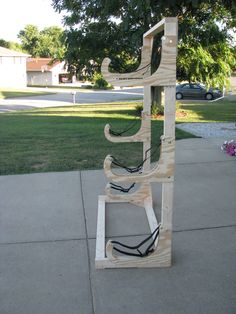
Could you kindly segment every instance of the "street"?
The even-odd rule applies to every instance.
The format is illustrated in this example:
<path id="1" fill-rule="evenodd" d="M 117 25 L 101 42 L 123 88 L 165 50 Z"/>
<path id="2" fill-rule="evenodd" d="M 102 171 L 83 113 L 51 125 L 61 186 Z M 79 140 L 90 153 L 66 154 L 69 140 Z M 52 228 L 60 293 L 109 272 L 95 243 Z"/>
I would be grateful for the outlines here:
<path id="1" fill-rule="evenodd" d="M 61 106 L 69 106 L 73 105 L 73 90 L 67 90 L 51 89 L 48 91 L 53 92 L 53 94 L 41 95 L 39 96 L 23 97 L 7 99 L 0 99 L 0 112 L 5 112 L 15 110 L 20 110 L 34 108 L 54 107 Z M 142 99 L 143 95 L 143 88 L 128 88 L 130 89 L 112 90 L 101 91 L 87 90 L 76 90 L 75 101 L 75 105 L 90 103 L 97 103 L 112 102 L 129 100 L 135 100 Z"/>

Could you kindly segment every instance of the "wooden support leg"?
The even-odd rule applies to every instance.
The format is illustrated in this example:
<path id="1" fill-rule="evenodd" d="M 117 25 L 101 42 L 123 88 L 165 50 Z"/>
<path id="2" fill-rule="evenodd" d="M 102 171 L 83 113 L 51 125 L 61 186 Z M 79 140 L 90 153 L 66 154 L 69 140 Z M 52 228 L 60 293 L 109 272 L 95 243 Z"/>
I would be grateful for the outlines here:
<path id="1" fill-rule="evenodd" d="M 145 112 L 149 115 L 148 124 L 149 133 L 151 136 L 151 121 L 150 117 L 151 111 L 151 86 L 144 86 L 144 97 L 143 102 L 144 100 L 144 106 L 143 108 Z M 149 139 L 144 141 L 143 144 L 143 160 L 146 158 L 145 153 L 150 149 L 151 145 L 151 137 L 150 135 Z M 149 170 L 150 168 L 151 158 L 148 158 L 144 164 L 143 167 L 144 170 Z M 150 156 L 151 152 L 152 151 L 149 151 L 147 156 Z"/>
<path id="2" fill-rule="evenodd" d="M 161 220 L 161 224 L 163 229 L 166 230 L 172 230 L 172 219 L 173 199 L 173 182 L 169 182 L 167 183 L 162 183 L 162 201 Z"/>

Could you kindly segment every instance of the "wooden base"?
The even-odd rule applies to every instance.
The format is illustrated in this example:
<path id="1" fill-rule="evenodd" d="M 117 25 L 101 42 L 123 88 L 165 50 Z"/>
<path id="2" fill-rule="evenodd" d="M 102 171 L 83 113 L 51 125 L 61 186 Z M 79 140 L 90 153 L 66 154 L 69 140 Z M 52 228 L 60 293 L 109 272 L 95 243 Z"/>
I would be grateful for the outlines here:
<path id="1" fill-rule="evenodd" d="M 154 246 L 155 248 L 154 252 L 145 257 L 137 257 L 122 255 L 113 255 L 113 247 L 111 241 L 108 241 L 106 246 L 105 243 L 105 217 L 106 203 L 112 202 L 110 198 L 105 195 L 100 195 L 98 201 L 98 209 L 97 230 L 96 251 L 95 266 L 97 269 L 112 268 L 140 268 L 163 267 L 167 267 L 171 266 L 171 230 L 164 230 L 160 225 L 160 232 L 158 237 L 155 242 Z M 149 195 L 144 201 L 144 207 L 148 220 L 151 234 L 157 227 L 158 223 L 153 208 L 152 203 L 152 199 Z"/>

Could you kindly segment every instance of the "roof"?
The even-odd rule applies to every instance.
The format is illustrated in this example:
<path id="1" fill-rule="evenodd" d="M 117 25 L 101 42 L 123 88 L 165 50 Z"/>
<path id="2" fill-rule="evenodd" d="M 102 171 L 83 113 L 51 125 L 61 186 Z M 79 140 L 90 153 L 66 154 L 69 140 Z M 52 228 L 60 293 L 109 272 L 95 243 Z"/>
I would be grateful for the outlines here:
<path id="1" fill-rule="evenodd" d="M 57 65 L 61 63 L 60 61 L 53 61 L 53 59 L 51 58 L 28 58 L 27 61 L 27 71 L 50 71 Z"/>
<path id="2" fill-rule="evenodd" d="M 31 55 L 23 53 L 22 53 L 18 51 L 16 51 L 3 47 L 0 46 L 0 56 L 3 57 L 3 56 L 6 57 L 28 57 Z"/>

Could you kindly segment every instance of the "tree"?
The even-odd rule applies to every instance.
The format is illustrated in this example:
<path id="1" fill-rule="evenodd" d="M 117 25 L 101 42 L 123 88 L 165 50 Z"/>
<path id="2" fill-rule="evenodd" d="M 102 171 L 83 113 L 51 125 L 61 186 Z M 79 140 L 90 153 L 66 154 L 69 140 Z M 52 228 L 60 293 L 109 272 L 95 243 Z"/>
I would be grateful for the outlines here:
<path id="1" fill-rule="evenodd" d="M 178 0 L 174 1 L 170 0 L 161 1 L 149 0 L 119 0 L 115 1 L 103 0 L 52 0 L 53 5 L 56 11 L 66 10 L 65 23 L 70 29 L 67 34 L 68 51 L 66 55 L 69 62 L 73 63 L 79 69 L 86 67 L 97 71 L 102 59 L 109 55 L 113 61 L 112 65 L 114 70 L 124 70 L 124 65 L 129 70 L 137 65 L 142 43 L 142 34 L 164 16 L 177 16 L 179 20 L 179 44 L 177 66 L 177 76 L 179 80 L 201 81 L 207 84 L 222 86 L 226 84 L 226 78 L 230 75 L 231 68 L 235 66 L 235 55 L 230 44 L 230 35 L 228 30 L 236 26 L 236 7 L 233 0 L 216 0 L 212 6 L 212 1 L 192 0 Z M 152 60 L 157 60 L 161 57 L 154 52 Z M 156 38 L 155 47 L 159 45 L 160 38 Z M 91 67 L 91 59 L 93 62 Z"/>
<path id="2" fill-rule="evenodd" d="M 185 12 L 183 16 L 179 16 L 180 22 L 180 37 L 178 49 L 177 70 L 177 76 L 179 80 L 197 81 L 204 82 L 207 86 L 211 85 L 220 87 L 227 86 L 228 82 L 228 78 L 236 64 L 234 49 L 230 43 L 231 37 L 229 30 L 230 27 L 235 27 L 236 7 L 233 7 L 233 1 L 228 1 L 224 3 L 224 1 L 218 1 L 212 6 L 208 3 L 203 1 L 199 7 L 200 10 L 194 9 Z"/>
<path id="3" fill-rule="evenodd" d="M 40 34 L 37 26 L 29 24 L 27 25 L 26 25 L 24 29 L 19 31 L 18 38 L 20 39 L 22 47 L 33 57 L 37 57 L 41 55 L 39 54 L 40 48 L 40 39 L 39 41 Z"/>
<path id="4" fill-rule="evenodd" d="M 44 57 L 62 60 L 64 56 L 66 48 L 65 43 L 65 35 L 64 31 L 60 28 L 56 26 L 52 26 L 47 28 L 45 28 L 41 31 L 34 25 L 28 24 L 24 29 L 19 32 L 18 36 L 21 41 L 23 49 L 24 49 L 33 57 Z"/>
<path id="5" fill-rule="evenodd" d="M 40 33 L 40 54 L 41 56 L 50 57 L 61 60 L 64 58 L 65 50 L 66 50 L 65 41 L 65 35 L 63 30 L 59 27 L 55 26 L 50 26 L 52 27 L 44 28 Z"/>
<path id="6" fill-rule="evenodd" d="M 3 47 L 13 50 L 23 52 L 25 52 L 22 48 L 20 44 L 15 42 L 9 41 L 3 40 L 5 39 L 0 39 L 0 46 Z"/>

